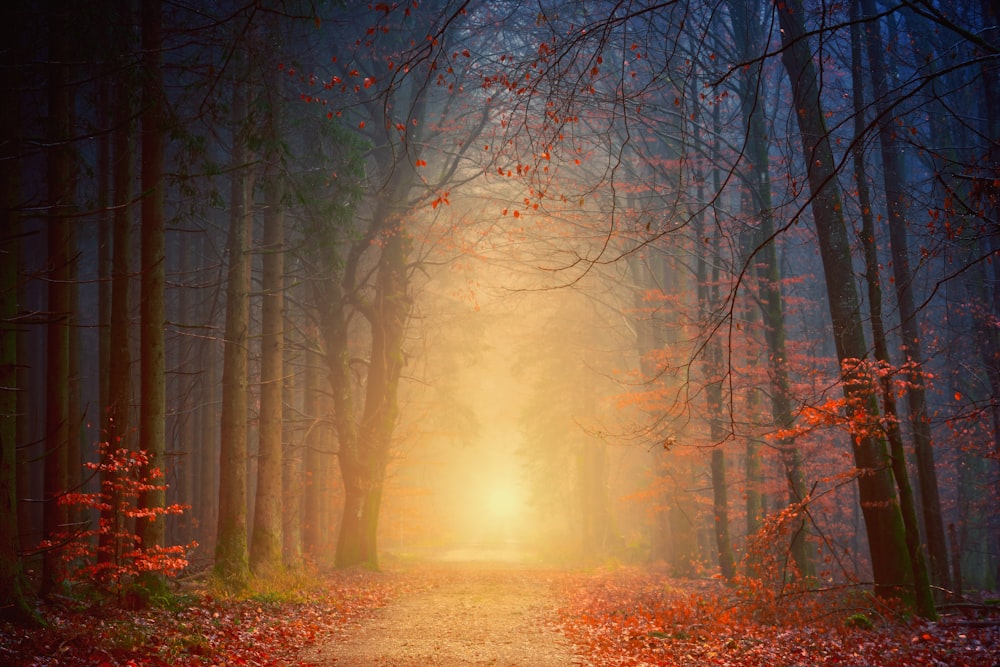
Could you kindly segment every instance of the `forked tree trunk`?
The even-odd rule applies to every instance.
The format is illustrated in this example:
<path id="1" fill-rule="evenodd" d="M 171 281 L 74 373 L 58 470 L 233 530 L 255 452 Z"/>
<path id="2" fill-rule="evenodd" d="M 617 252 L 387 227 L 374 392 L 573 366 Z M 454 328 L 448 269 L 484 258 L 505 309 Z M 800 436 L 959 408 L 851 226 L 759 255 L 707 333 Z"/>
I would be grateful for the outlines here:
<path id="1" fill-rule="evenodd" d="M 364 405 L 359 423 L 355 422 L 346 328 L 342 310 L 331 314 L 324 327 L 328 340 L 328 361 L 331 371 L 339 445 L 338 457 L 345 490 L 345 503 L 336 552 L 336 567 L 359 565 L 378 568 L 377 532 L 384 480 L 398 412 L 398 386 L 403 364 L 403 340 L 410 307 L 406 269 L 406 248 L 409 242 L 404 230 L 390 216 L 391 202 L 385 200 L 376 214 L 386 235 L 378 266 L 373 304 L 362 310 L 371 331 L 371 356 L 366 379 Z"/>

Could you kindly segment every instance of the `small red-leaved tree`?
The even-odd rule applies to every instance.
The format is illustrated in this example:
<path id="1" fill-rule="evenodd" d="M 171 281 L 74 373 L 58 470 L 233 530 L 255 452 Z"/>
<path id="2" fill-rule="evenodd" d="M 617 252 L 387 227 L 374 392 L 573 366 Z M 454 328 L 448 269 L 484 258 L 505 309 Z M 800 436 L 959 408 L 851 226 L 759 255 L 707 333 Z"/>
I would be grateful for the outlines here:
<path id="1" fill-rule="evenodd" d="M 189 507 L 177 504 L 164 507 L 140 508 L 138 501 L 142 493 L 166 489 L 162 469 L 149 467 L 149 454 L 143 450 L 113 449 L 105 441 L 99 444 L 99 461 L 84 463 L 86 468 L 102 474 L 102 489 L 94 493 L 66 493 L 58 499 L 61 504 L 98 511 L 101 517 L 95 527 L 71 528 L 41 544 L 41 548 L 59 549 L 70 580 L 89 581 L 98 588 L 115 594 L 120 602 L 139 576 L 146 573 L 174 576 L 188 565 L 186 553 L 197 546 L 196 541 L 186 545 L 142 547 L 140 538 L 130 528 L 136 519 L 157 520 L 168 514 L 181 514 Z"/>

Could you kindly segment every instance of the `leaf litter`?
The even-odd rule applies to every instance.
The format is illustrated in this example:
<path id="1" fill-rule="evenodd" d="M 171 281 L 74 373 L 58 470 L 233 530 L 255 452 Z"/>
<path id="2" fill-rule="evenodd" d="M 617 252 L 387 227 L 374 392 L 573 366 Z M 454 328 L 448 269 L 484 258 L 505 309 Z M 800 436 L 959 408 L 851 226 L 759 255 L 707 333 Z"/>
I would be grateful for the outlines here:
<path id="1" fill-rule="evenodd" d="M 130 611 L 113 606 L 63 598 L 45 602 L 40 610 L 50 623 L 46 629 L 0 623 L 0 664 L 13 667 L 98 666 L 314 665 L 408 667 L 412 665 L 520 665 L 539 667 L 669 666 L 800 667 L 820 665 L 879 667 L 942 666 L 995 667 L 1000 664 L 1000 618 L 981 604 L 949 611 L 937 622 L 920 621 L 886 608 L 866 594 L 842 590 L 804 592 L 791 589 L 764 594 L 753 586 L 729 586 L 716 579 L 680 580 L 652 568 L 620 568 L 570 571 L 520 565 L 469 563 L 444 566 L 412 565 L 376 573 L 358 570 L 329 573 L 319 585 L 290 595 L 264 594 L 242 600 L 197 592 L 181 595 L 172 607 Z"/>

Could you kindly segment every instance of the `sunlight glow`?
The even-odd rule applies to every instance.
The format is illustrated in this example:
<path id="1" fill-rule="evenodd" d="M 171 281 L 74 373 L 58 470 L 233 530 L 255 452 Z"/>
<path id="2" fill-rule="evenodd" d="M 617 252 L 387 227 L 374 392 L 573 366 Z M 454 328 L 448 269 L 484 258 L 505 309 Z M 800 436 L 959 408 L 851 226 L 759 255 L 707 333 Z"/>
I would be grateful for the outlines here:
<path id="1" fill-rule="evenodd" d="M 484 508 L 488 516 L 495 522 L 509 522 L 518 518 L 524 511 L 523 493 L 514 479 L 506 478 L 496 481 L 484 491 Z"/>

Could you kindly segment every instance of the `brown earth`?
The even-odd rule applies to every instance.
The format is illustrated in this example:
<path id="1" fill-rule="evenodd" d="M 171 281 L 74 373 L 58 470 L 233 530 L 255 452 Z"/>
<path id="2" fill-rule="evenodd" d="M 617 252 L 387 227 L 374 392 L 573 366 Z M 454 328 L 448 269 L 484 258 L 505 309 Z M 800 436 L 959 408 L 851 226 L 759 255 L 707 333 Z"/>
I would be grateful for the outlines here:
<path id="1" fill-rule="evenodd" d="M 553 667 L 565 667 L 585 664 L 574 653 L 570 644 L 560 633 L 555 614 L 557 599 L 553 591 L 555 571 L 519 563 L 468 561 L 419 566 L 419 585 L 408 589 L 369 618 L 341 629 L 339 634 L 303 655 L 302 659 L 310 663 L 342 667 L 369 666 L 387 667 L 436 666 L 448 667 L 473 665 Z M 418 576 L 415 569 L 411 575 L 401 571 L 400 577 Z"/>

